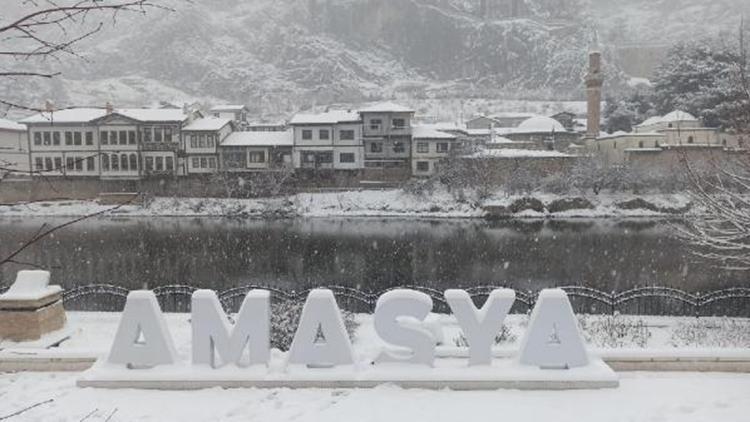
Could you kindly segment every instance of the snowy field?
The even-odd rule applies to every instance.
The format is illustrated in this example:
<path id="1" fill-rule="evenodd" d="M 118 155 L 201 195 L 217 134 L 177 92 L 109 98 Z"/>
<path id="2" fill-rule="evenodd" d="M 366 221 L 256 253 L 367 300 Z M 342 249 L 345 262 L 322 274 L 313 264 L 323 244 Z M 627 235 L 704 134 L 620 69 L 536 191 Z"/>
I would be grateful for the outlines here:
<path id="1" fill-rule="evenodd" d="M 225 216 L 250 217 L 288 216 L 311 217 L 408 217 L 431 218 L 478 218 L 486 215 L 485 207 L 506 207 L 522 197 L 498 193 L 483 201 L 477 201 L 470 198 L 458 199 L 446 191 L 439 191 L 423 196 L 410 194 L 399 190 L 364 190 L 327 193 L 302 193 L 284 198 L 262 199 L 165 198 L 155 198 L 145 206 L 124 206 L 113 211 L 108 215 L 125 216 Z M 689 205 L 690 199 L 684 195 L 602 195 L 585 198 L 594 207 L 568 210 L 559 212 L 524 210 L 511 216 L 522 218 L 603 218 L 658 217 L 674 216 L 674 213 L 662 212 L 657 209 L 664 207 L 677 210 Z M 0 216 L 80 216 L 110 210 L 112 206 L 101 205 L 94 201 L 58 201 L 54 202 L 36 202 L 0 207 Z M 650 208 L 623 209 L 616 204 L 635 200 L 648 201 Z M 548 194 L 534 194 L 533 198 L 537 199 L 547 206 L 554 201 L 567 198 Z"/>
<path id="2" fill-rule="evenodd" d="M 78 373 L 24 373 L 0 375 L 0 418 L 39 403 L 44 403 L 8 420 L 29 421 L 365 421 L 454 421 L 469 417 L 477 420 L 504 419 L 519 421 L 716 421 L 746 421 L 750 410 L 750 374 L 676 373 L 627 373 L 621 373 L 620 389 L 591 391 L 519 391 L 469 392 L 405 390 L 392 386 L 382 386 L 371 390 L 281 389 L 206 390 L 187 392 L 82 389 L 75 386 Z M 627 333 L 613 347 L 675 348 L 675 333 L 696 322 L 693 318 L 646 317 L 618 317 L 616 333 Z M 119 313 L 69 312 L 69 323 L 74 332 L 72 339 L 62 344 L 63 353 L 93 353 L 100 356 L 106 354 L 119 319 Z M 358 325 L 353 342 L 357 355 L 370 355 L 382 346 L 374 333 L 371 315 L 360 314 L 355 316 Z M 166 314 L 181 360 L 189 357 L 190 327 L 187 314 Z M 444 345 L 439 354 L 454 354 L 457 348 L 454 344 L 459 332 L 454 317 L 434 314 L 429 318 L 430 323 L 442 328 Z M 592 328 L 602 321 L 600 317 L 587 317 L 583 325 L 588 341 L 602 348 L 608 335 Z M 508 318 L 508 331 L 505 346 L 516 344 L 526 322 L 526 316 L 512 315 Z M 746 334 L 750 321 L 734 319 L 740 342 L 748 341 Z M 701 320 L 708 329 L 719 327 L 727 320 L 709 318 Z M 649 329 L 643 344 L 643 325 Z M 723 346 L 736 347 L 746 343 L 730 343 Z M 727 337 L 737 338 L 736 332 Z"/>

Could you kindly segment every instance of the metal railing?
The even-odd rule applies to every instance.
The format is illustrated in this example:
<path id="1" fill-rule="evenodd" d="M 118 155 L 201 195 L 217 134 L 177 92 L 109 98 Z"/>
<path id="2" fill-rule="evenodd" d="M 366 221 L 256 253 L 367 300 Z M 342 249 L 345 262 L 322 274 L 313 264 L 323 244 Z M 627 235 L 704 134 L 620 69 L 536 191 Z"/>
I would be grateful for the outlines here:
<path id="1" fill-rule="evenodd" d="M 612 314 L 616 313 L 637 315 L 750 317 L 750 288 L 736 287 L 701 293 L 692 293 L 669 287 L 642 287 L 620 292 L 609 293 L 583 286 L 567 286 L 561 288 L 567 292 L 574 310 L 578 313 L 595 314 Z M 65 307 L 70 310 L 95 311 L 121 311 L 129 291 L 121 287 L 109 285 L 87 285 L 66 290 L 63 296 Z M 448 312 L 449 308 L 441 290 L 422 286 L 401 286 L 375 291 L 370 291 L 342 286 L 320 286 L 333 291 L 341 308 L 354 312 L 373 312 L 379 295 L 397 288 L 406 288 L 423 292 L 432 298 L 435 312 Z M 270 291 L 274 300 L 303 302 L 312 288 L 297 290 L 287 290 L 276 287 L 259 285 L 246 285 L 216 292 L 227 312 L 237 312 L 247 292 L 253 289 L 264 289 Z M 160 286 L 153 290 L 165 312 L 189 312 L 191 294 L 199 288 L 185 285 Z M 534 306 L 539 292 L 516 290 L 516 300 L 511 313 L 528 313 Z M 481 303 L 496 286 L 478 286 L 465 289 L 476 303 Z"/>

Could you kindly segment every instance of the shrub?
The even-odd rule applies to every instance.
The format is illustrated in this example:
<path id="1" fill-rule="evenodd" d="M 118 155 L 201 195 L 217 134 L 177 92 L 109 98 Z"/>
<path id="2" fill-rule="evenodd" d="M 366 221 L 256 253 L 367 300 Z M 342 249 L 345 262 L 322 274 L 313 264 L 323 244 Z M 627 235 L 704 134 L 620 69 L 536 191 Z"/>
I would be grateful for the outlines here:
<path id="1" fill-rule="evenodd" d="M 649 328 L 642 319 L 634 320 L 627 318 L 623 318 L 618 312 L 613 315 L 602 315 L 598 316 L 584 315 L 580 315 L 578 318 L 585 340 L 590 344 L 600 347 L 609 348 L 620 348 L 636 346 L 642 348 L 646 347 L 649 339 L 652 335 Z"/>
<path id="2" fill-rule="evenodd" d="M 279 300 L 272 303 L 271 316 L 271 337 L 270 339 L 271 347 L 286 351 L 290 347 L 296 331 L 304 304 L 302 301 L 284 300 Z M 355 315 L 347 311 L 342 311 L 345 326 L 351 340 L 354 335 L 358 324 L 355 320 Z"/>
<path id="3" fill-rule="evenodd" d="M 499 333 L 495 337 L 495 345 L 506 343 L 512 344 L 517 341 L 517 337 L 507 326 L 503 325 Z M 456 347 L 470 347 L 467 340 L 463 333 L 459 333 L 458 337 L 455 337 L 453 341 Z"/>
<path id="4" fill-rule="evenodd" d="M 746 348 L 750 347 L 750 321 L 727 318 L 716 320 L 710 320 L 697 318 L 688 322 L 680 322 L 673 330 L 670 337 L 670 344 L 675 347 L 699 347 Z"/>

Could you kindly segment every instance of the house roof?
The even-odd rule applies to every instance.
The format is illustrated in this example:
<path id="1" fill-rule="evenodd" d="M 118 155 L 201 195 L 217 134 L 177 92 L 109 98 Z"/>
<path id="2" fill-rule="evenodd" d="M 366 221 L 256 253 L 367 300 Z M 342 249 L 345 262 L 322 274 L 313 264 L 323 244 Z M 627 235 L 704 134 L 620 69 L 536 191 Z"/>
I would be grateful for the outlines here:
<path id="1" fill-rule="evenodd" d="M 516 129 L 516 133 L 553 132 L 567 132 L 567 129 L 559 122 L 553 118 L 542 116 L 534 116 L 522 122 Z"/>
<path id="2" fill-rule="evenodd" d="M 567 154 L 558 151 L 519 149 L 482 149 L 474 153 L 466 156 L 468 158 L 561 158 L 574 157 L 573 155 Z"/>
<path id="3" fill-rule="evenodd" d="M 663 134 L 656 132 L 630 132 L 618 131 L 611 134 L 605 134 L 597 138 L 597 140 L 605 140 L 618 138 L 625 137 L 657 137 L 664 138 Z"/>
<path id="4" fill-rule="evenodd" d="M 218 105 L 213 107 L 209 110 L 212 112 L 229 111 L 240 111 L 247 108 L 246 107 L 245 105 Z"/>
<path id="5" fill-rule="evenodd" d="M 439 139 L 452 140 L 457 138 L 454 135 L 434 129 L 430 127 L 420 126 L 414 126 L 412 132 L 412 137 L 415 139 Z"/>
<path id="6" fill-rule="evenodd" d="M 21 132 L 26 131 L 26 126 L 17 122 L 6 119 L 0 118 L 0 130 Z"/>
<path id="7" fill-rule="evenodd" d="M 647 126 L 662 123 L 670 123 L 684 121 L 689 121 L 694 122 L 699 120 L 689 113 L 680 110 L 676 110 L 663 116 L 658 116 L 652 117 L 637 125 L 639 127 Z"/>
<path id="8" fill-rule="evenodd" d="M 247 132 L 233 132 L 222 142 L 221 146 L 293 146 L 294 141 L 292 129 L 285 131 Z"/>
<path id="9" fill-rule="evenodd" d="M 26 118 L 20 122 L 24 123 L 87 123 L 106 116 L 107 112 L 105 108 L 70 108 L 49 112 L 39 113 Z M 114 109 L 113 113 L 143 122 L 182 122 L 188 119 L 188 115 L 181 109 L 134 108 L 127 109 Z"/>
<path id="10" fill-rule="evenodd" d="M 360 113 L 412 113 L 416 112 L 412 109 L 392 102 L 384 102 L 372 105 L 359 110 Z"/>
<path id="11" fill-rule="evenodd" d="M 315 114 L 311 113 L 300 113 L 293 116 L 289 123 L 291 125 L 308 125 L 331 124 L 343 123 L 360 122 L 361 120 L 358 113 L 348 110 L 334 110 Z"/>
<path id="12" fill-rule="evenodd" d="M 231 119 L 211 117 L 206 118 L 198 119 L 183 128 L 184 131 L 216 131 L 220 130 L 233 121 Z"/>

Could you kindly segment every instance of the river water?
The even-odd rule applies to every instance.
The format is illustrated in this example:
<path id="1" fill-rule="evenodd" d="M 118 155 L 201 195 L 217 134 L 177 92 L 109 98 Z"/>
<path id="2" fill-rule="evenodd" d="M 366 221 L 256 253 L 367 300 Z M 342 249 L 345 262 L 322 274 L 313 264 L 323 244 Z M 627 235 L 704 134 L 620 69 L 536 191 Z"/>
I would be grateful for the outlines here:
<path id="1" fill-rule="evenodd" d="M 668 286 L 691 292 L 701 292 L 745 284 L 743 274 L 718 270 L 693 258 L 687 244 L 672 237 L 670 224 L 663 221 L 623 221 L 601 220 L 489 222 L 475 220 L 443 221 L 377 219 L 307 219 L 274 221 L 178 218 L 109 218 L 86 221 L 60 231 L 30 248 L 17 259 L 52 271 L 53 282 L 67 288 L 90 284 L 111 284 L 131 289 L 179 284 L 223 290 L 249 284 L 263 284 L 290 290 L 322 285 L 340 285 L 375 291 L 398 285 L 421 285 L 439 289 L 492 284 L 533 291 L 554 286 L 582 285 L 608 292 L 649 285 Z M 42 224 L 55 225 L 67 220 L 51 218 L 0 218 L 0 256 L 4 257 L 36 232 Z M 0 268 L 0 285 L 11 284 L 17 270 L 26 267 L 14 264 Z"/>

